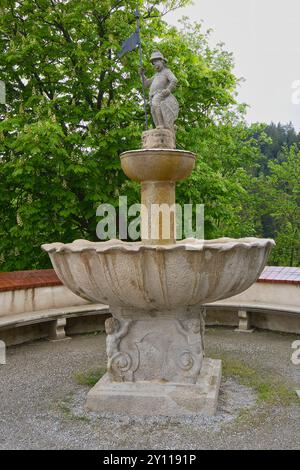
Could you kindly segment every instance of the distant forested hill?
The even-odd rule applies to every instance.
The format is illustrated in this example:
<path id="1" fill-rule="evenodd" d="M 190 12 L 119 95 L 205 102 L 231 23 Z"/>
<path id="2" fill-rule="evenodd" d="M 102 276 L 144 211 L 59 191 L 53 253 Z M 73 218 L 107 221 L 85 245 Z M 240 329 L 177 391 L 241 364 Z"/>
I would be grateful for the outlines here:
<path id="1" fill-rule="evenodd" d="M 272 123 L 264 128 L 263 133 L 256 132 L 255 137 L 259 143 L 261 154 L 257 160 L 253 176 L 249 181 L 248 189 L 253 206 L 252 211 L 256 227 L 256 233 L 265 237 L 273 237 L 276 241 L 277 245 L 273 252 L 270 262 L 277 265 L 300 266 L 300 133 L 296 132 L 292 124 L 276 124 Z"/>
<path id="2" fill-rule="evenodd" d="M 270 171 L 267 164 L 271 161 L 282 162 L 285 158 L 285 149 L 293 146 L 294 144 L 299 150 L 300 146 L 300 133 L 296 132 L 292 124 L 293 123 L 285 124 L 280 123 L 276 124 L 272 122 L 272 123 L 266 126 L 264 130 L 265 134 L 269 138 L 268 141 L 262 142 L 260 146 L 262 157 L 259 162 L 259 172 L 269 175 Z"/>

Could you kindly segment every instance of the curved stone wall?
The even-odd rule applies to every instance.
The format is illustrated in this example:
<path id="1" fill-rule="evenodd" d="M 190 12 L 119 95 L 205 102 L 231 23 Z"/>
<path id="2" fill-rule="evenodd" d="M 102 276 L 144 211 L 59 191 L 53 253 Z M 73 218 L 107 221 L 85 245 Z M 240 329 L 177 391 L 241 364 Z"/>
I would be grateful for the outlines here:
<path id="1" fill-rule="evenodd" d="M 0 273 L 0 317 L 22 313 L 55 308 L 83 305 L 89 303 L 74 294 L 62 284 L 52 269 L 47 270 L 23 271 L 18 272 Z"/>
<path id="2" fill-rule="evenodd" d="M 237 304 L 242 310 L 245 305 L 256 303 L 268 306 L 273 306 L 273 309 L 250 313 L 252 327 L 282 332 L 300 334 L 300 268 L 277 268 L 267 267 L 258 281 L 245 292 L 222 302 L 208 305 L 206 324 L 214 326 L 219 325 L 233 327 L 237 327 L 239 323 Z M 41 270 L 39 271 L 27 271 L 11 273 L 0 273 L 0 332 L 1 330 L 1 320 L 10 316 L 38 311 L 56 309 L 89 304 L 64 287 L 53 270 Z M 45 337 L 48 326 L 44 323 L 9 329 L 1 333 L 0 337 L 8 340 L 8 344 L 15 344 L 26 341 Z M 86 317 L 68 319 L 66 330 L 67 334 L 77 334 L 95 330 L 99 327 L 99 317 Z M 298 311 L 292 315 L 283 311 L 289 308 Z"/>
<path id="3" fill-rule="evenodd" d="M 238 307 L 230 308 L 232 306 L 240 306 L 241 311 L 245 306 L 258 304 L 266 307 L 257 312 L 249 310 L 251 326 L 255 328 L 259 328 L 269 330 L 300 334 L 300 268 L 278 267 L 267 267 L 262 274 L 259 280 L 243 293 L 214 304 L 210 304 L 207 315 L 207 325 L 221 325 L 237 327 L 239 322 L 238 315 Z M 285 312 L 289 310 L 294 311 L 293 315 Z"/>

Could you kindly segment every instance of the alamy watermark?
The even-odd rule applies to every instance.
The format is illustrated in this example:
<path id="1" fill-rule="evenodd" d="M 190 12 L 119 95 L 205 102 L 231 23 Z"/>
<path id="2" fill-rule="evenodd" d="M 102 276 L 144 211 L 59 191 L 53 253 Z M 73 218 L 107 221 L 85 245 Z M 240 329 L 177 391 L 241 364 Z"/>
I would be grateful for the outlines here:
<path id="1" fill-rule="evenodd" d="M 97 225 L 96 231 L 98 239 L 103 240 L 116 239 L 118 234 L 118 238 L 125 240 L 129 238 L 133 241 L 139 240 L 140 238 L 153 240 L 162 239 L 169 240 L 174 233 L 176 240 L 181 240 L 183 237 L 190 238 L 204 239 L 204 205 L 200 204 L 196 205 L 186 204 L 182 206 L 178 204 L 171 205 L 165 204 L 151 204 L 150 207 L 140 204 L 134 204 L 128 207 L 127 197 L 122 195 L 119 199 L 119 205 L 117 209 L 112 204 L 101 204 L 97 209 L 96 215 L 101 218 Z"/>

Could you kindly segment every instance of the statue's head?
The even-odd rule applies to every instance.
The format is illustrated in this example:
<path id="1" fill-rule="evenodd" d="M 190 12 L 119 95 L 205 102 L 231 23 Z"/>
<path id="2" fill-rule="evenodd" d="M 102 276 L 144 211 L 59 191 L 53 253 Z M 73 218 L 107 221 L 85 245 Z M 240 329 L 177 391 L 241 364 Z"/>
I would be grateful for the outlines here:
<path id="1" fill-rule="evenodd" d="M 150 60 L 157 72 L 159 72 L 164 68 L 166 63 L 167 63 L 167 59 L 158 51 L 154 51 L 156 52 L 153 52 L 151 57 Z"/>

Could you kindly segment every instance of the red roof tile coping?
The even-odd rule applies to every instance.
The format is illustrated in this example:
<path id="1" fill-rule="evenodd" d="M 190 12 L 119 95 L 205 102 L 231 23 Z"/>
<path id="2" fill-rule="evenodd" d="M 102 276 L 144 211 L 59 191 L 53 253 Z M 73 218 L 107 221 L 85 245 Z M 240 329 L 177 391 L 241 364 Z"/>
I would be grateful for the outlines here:
<path id="1" fill-rule="evenodd" d="M 0 292 L 34 288 L 63 285 L 52 268 L 46 270 L 38 270 L 24 271 L 6 272 L 0 273 Z M 265 268 L 258 281 L 264 283 L 275 283 L 300 285 L 300 268 L 282 267 L 275 267 L 269 266 Z"/>
<path id="2" fill-rule="evenodd" d="M 6 272 L 0 273 L 0 292 L 6 291 L 35 288 L 42 287 L 57 286 L 62 284 L 58 277 L 53 269 L 47 269 L 45 270 L 17 271 L 13 272 Z"/>
<path id="3" fill-rule="evenodd" d="M 263 272 L 257 282 L 269 283 L 273 283 L 288 284 L 300 285 L 300 268 L 292 267 L 281 267 L 267 266 Z"/>

